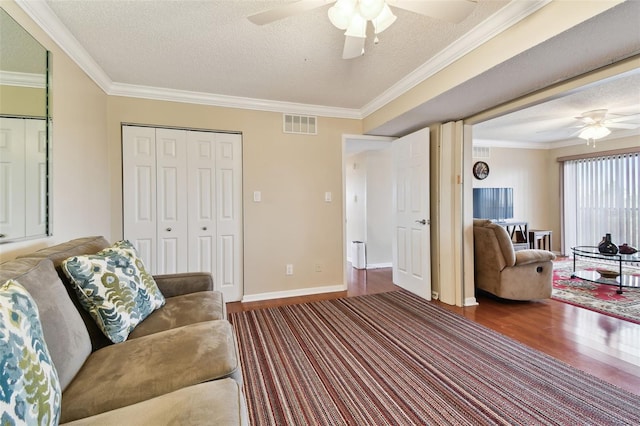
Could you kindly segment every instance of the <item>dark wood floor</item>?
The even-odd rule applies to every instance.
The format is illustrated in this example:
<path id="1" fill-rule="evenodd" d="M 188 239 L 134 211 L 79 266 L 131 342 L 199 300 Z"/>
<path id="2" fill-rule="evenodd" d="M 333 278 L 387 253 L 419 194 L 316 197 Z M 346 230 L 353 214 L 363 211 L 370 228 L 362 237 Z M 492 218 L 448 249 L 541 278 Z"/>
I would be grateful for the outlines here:
<path id="1" fill-rule="evenodd" d="M 478 306 L 460 308 L 433 301 L 440 306 L 450 310 L 552 356 L 628 391 L 640 395 L 640 325 L 621 320 L 553 300 L 526 302 L 513 302 L 495 299 L 485 295 L 478 295 Z M 361 270 L 350 269 L 348 276 L 348 291 L 247 303 L 235 302 L 227 304 L 228 312 L 233 312 L 343 297 L 349 297 L 395 290 L 399 288 L 392 283 L 390 269 Z"/>

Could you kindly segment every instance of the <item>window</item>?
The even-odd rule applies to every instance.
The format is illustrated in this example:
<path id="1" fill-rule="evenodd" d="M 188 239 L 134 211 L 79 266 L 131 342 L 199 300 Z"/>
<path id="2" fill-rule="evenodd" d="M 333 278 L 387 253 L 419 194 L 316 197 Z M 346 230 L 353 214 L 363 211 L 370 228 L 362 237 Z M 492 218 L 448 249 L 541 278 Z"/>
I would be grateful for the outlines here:
<path id="1" fill-rule="evenodd" d="M 625 243 L 638 248 L 640 240 L 640 154 L 636 152 L 590 158 L 564 160 L 563 173 L 564 243 L 563 252 L 568 253 L 570 248 L 578 245 L 597 246 L 606 233 L 611 233 L 613 242 L 617 245 Z"/>

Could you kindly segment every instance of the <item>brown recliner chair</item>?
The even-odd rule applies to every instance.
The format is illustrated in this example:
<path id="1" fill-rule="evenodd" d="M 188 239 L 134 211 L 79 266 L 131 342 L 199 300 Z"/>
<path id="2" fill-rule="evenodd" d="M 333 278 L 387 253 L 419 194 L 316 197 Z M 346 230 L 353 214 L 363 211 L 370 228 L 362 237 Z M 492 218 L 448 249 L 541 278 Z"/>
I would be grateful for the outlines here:
<path id="1" fill-rule="evenodd" d="M 501 298 L 513 300 L 528 300 L 550 298 L 552 291 L 553 269 L 553 262 L 555 256 L 552 252 L 544 250 L 527 250 L 515 251 L 506 229 L 488 220 L 474 219 L 474 244 L 475 284 L 476 288 L 489 292 Z"/>

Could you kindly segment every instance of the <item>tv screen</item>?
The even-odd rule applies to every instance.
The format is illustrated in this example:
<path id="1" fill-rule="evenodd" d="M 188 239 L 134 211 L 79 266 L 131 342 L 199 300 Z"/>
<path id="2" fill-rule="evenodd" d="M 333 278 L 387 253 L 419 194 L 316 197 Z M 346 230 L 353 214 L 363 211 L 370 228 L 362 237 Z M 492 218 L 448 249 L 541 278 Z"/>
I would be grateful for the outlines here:
<path id="1" fill-rule="evenodd" d="M 501 221 L 513 218 L 513 188 L 473 188 L 473 218 L 486 219 Z"/>

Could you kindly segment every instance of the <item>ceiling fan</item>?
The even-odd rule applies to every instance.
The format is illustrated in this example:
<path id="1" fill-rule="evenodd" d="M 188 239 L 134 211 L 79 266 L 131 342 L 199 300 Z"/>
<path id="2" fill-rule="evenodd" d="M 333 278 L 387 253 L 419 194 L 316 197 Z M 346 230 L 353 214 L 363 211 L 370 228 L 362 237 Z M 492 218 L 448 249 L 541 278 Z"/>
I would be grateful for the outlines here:
<path id="1" fill-rule="evenodd" d="M 618 115 L 608 114 L 608 109 L 598 109 L 596 110 L 588 111 L 575 118 L 584 124 L 577 126 L 578 130 L 571 135 L 580 137 L 579 138 L 587 140 L 587 143 L 593 142 L 595 146 L 595 140 L 605 137 L 611 133 L 611 129 L 636 129 L 640 127 L 640 124 L 626 122 L 640 119 L 640 114 L 626 115 Z"/>
<path id="2" fill-rule="evenodd" d="M 343 54 L 343 59 L 352 59 L 363 55 L 368 21 L 371 21 L 376 35 L 388 28 L 395 21 L 396 17 L 389 6 L 394 7 L 454 23 L 461 22 L 472 12 L 476 5 L 477 0 L 299 0 L 288 4 L 249 16 L 248 19 L 255 24 L 262 25 L 318 8 L 331 3 L 336 3 L 327 11 L 330 22 L 339 29 L 346 30 Z"/>

